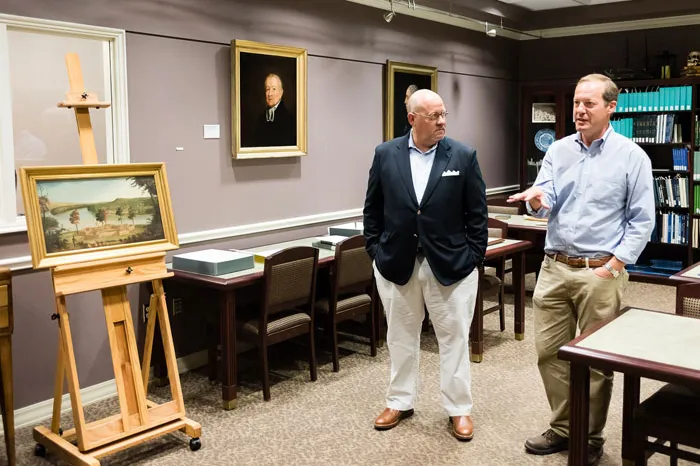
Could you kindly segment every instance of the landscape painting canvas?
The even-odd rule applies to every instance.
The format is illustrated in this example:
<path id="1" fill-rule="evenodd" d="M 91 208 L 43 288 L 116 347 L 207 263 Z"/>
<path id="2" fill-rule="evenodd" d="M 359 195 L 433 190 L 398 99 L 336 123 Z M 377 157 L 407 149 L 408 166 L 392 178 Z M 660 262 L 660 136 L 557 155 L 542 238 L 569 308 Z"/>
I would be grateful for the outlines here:
<path id="1" fill-rule="evenodd" d="M 148 248 L 148 252 L 159 249 L 171 249 L 177 245 L 163 164 L 131 164 L 126 166 L 110 165 L 84 165 L 72 167 L 46 167 L 24 168 L 22 172 L 23 191 L 32 251 L 37 253 L 37 263 L 68 263 L 66 258 L 79 253 L 102 251 L 101 257 L 111 257 L 118 253 L 131 254 L 141 252 L 133 247 Z M 91 260 L 94 255 L 79 260 Z"/>

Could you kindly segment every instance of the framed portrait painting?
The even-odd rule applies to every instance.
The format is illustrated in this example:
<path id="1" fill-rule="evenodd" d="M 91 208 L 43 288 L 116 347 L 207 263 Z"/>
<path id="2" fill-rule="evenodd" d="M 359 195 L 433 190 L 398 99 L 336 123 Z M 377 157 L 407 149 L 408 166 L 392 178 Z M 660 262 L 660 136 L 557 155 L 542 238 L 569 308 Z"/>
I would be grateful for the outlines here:
<path id="1" fill-rule="evenodd" d="M 179 246 L 171 205 L 165 167 L 161 162 L 148 164 L 47 166 L 21 168 L 20 175 L 33 268 L 42 268 L 95 260 L 170 250 Z"/>
<path id="2" fill-rule="evenodd" d="M 240 40 L 234 40 L 231 45 L 232 61 L 232 156 L 237 159 L 299 156 L 307 154 L 307 54 L 306 49 Z"/>
<path id="3" fill-rule="evenodd" d="M 436 67 L 432 67 L 391 61 L 387 61 L 386 71 L 385 118 L 384 139 L 388 140 L 405 135 L 409 132 L 410 128 L 407 117 L 407 106 L 408 99 L 412 93 L 419 89 L 429 89 L 437 93 L 438 71 Z"/>

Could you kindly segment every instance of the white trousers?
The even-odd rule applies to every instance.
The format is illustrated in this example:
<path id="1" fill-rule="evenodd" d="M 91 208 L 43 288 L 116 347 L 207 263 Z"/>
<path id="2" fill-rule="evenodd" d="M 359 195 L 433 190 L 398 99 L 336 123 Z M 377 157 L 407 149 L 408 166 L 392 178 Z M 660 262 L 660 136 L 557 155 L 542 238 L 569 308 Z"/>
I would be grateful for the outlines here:
<path id="1" fill-rule="evenodd" d="M 478 284 L 478 273 L 476 269 L 467 277 L 450 286 L 442 286 L 434 276 L 427 259 L 416 260 L 411 278 L 405 285 L 398 285 L 385 279 L 374 266 L 378 292 L 385 310 L 387 319 L 387 344 L 391 361 L 390 382 L 386 398 L 388 408 L 402 410 L 413 409 L 418 386 L 421 326 L 424 316 L 424 303 L 427 308 L 439 344 L 441 389 L 443 405 L 449 416 L 471 415 L 472 405 L 469 345 L 469 332 L 475 308 Z"/>

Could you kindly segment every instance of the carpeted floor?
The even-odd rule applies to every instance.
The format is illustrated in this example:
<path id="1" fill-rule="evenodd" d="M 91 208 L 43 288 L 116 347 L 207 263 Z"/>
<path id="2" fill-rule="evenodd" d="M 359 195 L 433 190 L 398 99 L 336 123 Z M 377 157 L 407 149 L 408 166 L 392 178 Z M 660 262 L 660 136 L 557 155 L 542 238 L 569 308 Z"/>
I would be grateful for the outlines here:
<path id="1" fill-rule="evenodd" d="M 566 465 L 566 452 L 542 458 L 526 454 L 522 445 L 526 438 L 543 432 L 547 427 L 549 411 L 537 368 L 534 348 L 531 299 L 527 300 L 526 340 L 514 341 L 512 326 L 512 305 L 508 310 L 506 332 L 499 332 L 497 314 L 485 317 L 485 354 L 483 363 L 472 365 L 475 431 L 474 441 L 460 443 L 449 434 L 447 418 L 440 404 L 437 343 L 431 332 L 424 333 L 421 360 L 421 382 L 415 415 L 391 431 L 376 432 L 371 425 L 375 417 L 384 407 L 384 394 L 388 377 L 388 353 L 384 346 L 376 358 L 369 357 L 368 347 L 348 341 L 344 345 L 340 373 L 332 373 L 328 351 L 319 351 L 319 380 L 311 384 L 302 355 L 300 363 L 289 357 L 294 351 L 276 352 L 276 361 L 272 363 L 272 400 L 264 403 L 254 370 L 242 373 L 238 409 L 230 411 L 220 410 L 220 387 L 209 382 L 203 372 L 190 372 L 181 377 L 188 417 L 202 424 L 202 449 L 196 452 L 189 451 L 187 438 L 178 432 L 101 460 L 102 464 L 119 465 L 486 465 Z M 626 291 L 624 304 L 672 312 L 675 304 L 675 289 L 668 287 L 631 283 Z M 622 381 L 618 375 L 606 431 L 608 439 L 601 465 L 620 465 Z M 45 459 L 33 457 L 34 445 L 30 426 L 17 431 L 18 464 L 44 465 L 63 464 L 49 454 Z M 88 421 L 116 413 L 117 402 L 113 399 L 86 407 Z M 643 397 L 659 386 L 658 382 L 642 381 Z M 668 458 L 657 455 L 650 460 L 651 465 L 668 465 Z M 153 389 L 154 400 L 162 401 L 169 389 Z M 69 416 L 64 416 L 64 429 L 73 424 Z M 534 276 L 530 276 L 526 288 L 534 288 Z"/>

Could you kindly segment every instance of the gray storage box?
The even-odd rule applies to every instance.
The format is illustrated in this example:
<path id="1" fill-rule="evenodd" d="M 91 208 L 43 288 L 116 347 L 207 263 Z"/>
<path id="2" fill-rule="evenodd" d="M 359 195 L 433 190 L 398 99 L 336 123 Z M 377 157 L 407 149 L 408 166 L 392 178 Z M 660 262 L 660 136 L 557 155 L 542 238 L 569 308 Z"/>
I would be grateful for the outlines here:
<path id="1" fill-rule="evenodd" d="M 173 256 L 172 269 L 215 276 L 237 272 L 243 270 L 254 268 L 254 258 L 253 254 L 244 252 L 214 249 L 209 249 Z"/>
<path id="2" fill-rule="evenodd" d="M 353 222 L 344 224 L 332 226 L 328 228 L 328 234 L 341 236 L 350 237 L 363 234 L 363 222 Z"/>

